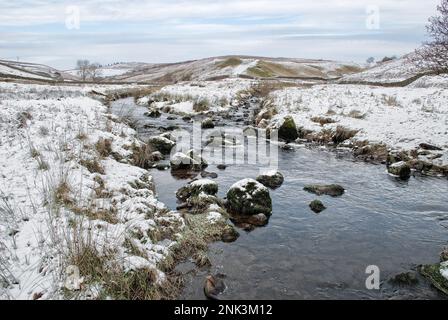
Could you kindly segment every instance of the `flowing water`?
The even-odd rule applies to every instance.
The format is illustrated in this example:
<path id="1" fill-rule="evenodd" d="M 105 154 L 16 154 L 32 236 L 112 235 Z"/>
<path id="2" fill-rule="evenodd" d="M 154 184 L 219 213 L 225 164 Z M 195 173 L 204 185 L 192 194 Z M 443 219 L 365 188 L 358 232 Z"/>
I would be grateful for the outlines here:
<path id="1" fill-rule="evenodd" d="M 387 175 L 385 166 L 360 163 L 326 150 L 301 147 L 292 152 L 279 151 L 279 170 L 285 175 L 285 182 L 281 188 L 271 192 L 273 203 L 273 213 L 267 226 L 250 232 L 239 230 L 241 235 L 237 241 L 229 244 L 221 243 L 212 244 L 209 251 L 212 267 L 198 270 L 193 263 L 187 261 L 179 266 L 178 270 L 186 275 L 186 287 L 181 297 L 185 299 L 204 299 L 203 286 L 205 277 L 210 274 L 224 274 L 227 289 L 222 297 L 232 299 L 445 299 L 423 278 L 419 277 L 419 284 L 412 286 L 394 286 L 387 280 L 401 272 L 414 271 L 418 265 L 437 263 L 440 251 L 448 244 L 448 181 L 444 178 L 435 178 L 416 176 L 407 181 L 402 181 Z M 167 120 L 165 115 L 157 120 L 142 116 L 147 109 L 134 105 L 131 98 L 113 103 L 113 112 L 122 114 L 124 110 L 132 110 L 132 118 L 141 120 L 139 133 L 142 139 L 152 134 L 161 132 L 159 126 L 177 125 L 183 127 L 192 126 L 180 119 Z M 189 181 L 173 177 L 169 171 L 152 170 L 159 199 L 172 209 L 177 207 L 175 192 Z M 222 198 L 232 184 L 243 178 L 255 178 L 259 173 L 259 167 L 252 165 L 234 165 L 221 172 L 213 164 L 206 170 L 218 173 L 219 194 Z M 319 197 L 328 209 L 319 214 L 313 213 L 307 205 L 318 197 L 302 190 L 305 185 L 315 183 L 336 183 L 346 187 L 346 192 L 341 198 Z M 366 268 L 371 265 L 378 266 L 381 272 L 381 290 L 366 290 Z"/>

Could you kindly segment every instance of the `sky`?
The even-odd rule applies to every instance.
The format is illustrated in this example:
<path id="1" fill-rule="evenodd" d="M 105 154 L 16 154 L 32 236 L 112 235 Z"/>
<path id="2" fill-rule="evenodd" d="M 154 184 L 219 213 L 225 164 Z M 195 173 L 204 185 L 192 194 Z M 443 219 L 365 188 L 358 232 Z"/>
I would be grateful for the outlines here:
<path id="1" fill-rule="evenodd" d="M 226 0 L 222 1 L 200 0 L 22 0 L 0 0 L 0 58 L 47 64 L 60 69 L 73 69 L 77 59 L 87 59 L 104 64 L 119 62 L 173 62 L 225 55 L 251 55 L 275 57 L 308 58 L 363 62 L 369 57 L 381 58 L 387 55 L 403 55 L 416 49 L 426 39 L 425 26 L 429 17 L 435 14 L 439 0 L 247 0 Z"/>

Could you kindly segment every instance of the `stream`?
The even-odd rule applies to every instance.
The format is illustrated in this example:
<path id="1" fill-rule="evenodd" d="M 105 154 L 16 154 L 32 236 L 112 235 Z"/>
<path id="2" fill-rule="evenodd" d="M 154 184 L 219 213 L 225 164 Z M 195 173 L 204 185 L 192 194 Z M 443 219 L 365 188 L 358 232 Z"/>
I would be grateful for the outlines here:
<path id="1" fill-rule="evenodd" d="M 387 280 L 402 272 L 415 271 L 418 265 L 438 263 L 441 250 L 448 244 L 448 182 L 446 178 L 425 177 L 416 175 L 406 182 L 389 176 L 384 165 L 375 165 L 355 161 L 348 156 L 340 156 L 323 148 L 310 148 L 300 146 L 293 151 L 287 152 L 279 150 L 279 169 L 285 177 L 285 182 L 278 190 L 270 191 L 273 203 L 273 213 L 268 225 L 250 232 L 239 229 L 240 237 L 236 242 L 230 244 L 219 242 L 210 245 L 209 256 L 213 267 L 198 269 L 193 262 L 187 261 L 179 265 L 177 270 L 185 275 L 186 285 L 180 299 L 204 299 L 203 286 L 205 277 L 210 274 L 222 274 L 227 287 L 222 299 L 446 299 L 423 278 L 418 275 L 418 284 L 410 286 L 397 286 Z M 167 126 L 177 126 L 187 129 L 192 125 L 179 117 L 168 121 L 166 113 L 159 118 L 150 118 L 144 115 L 149 109 L 136 105 L 130 97 L 112 103 L 112 111 L 119 115 L 126 114 L 139 121 L 138 135 L 143 141 L 151 135 L 163 133 Z M 153 169 L 151 173 L 154 177 L 158 199 L 175 211 L 177 204 L 175 192 L 191 180 L 173 177 L 170 172 Z M 231 185 L 244 178 L 256 178 L 260 168 L 254 165 L 230 165 L 226 170 L 218 170 L 216 165 L 210 165 L 206 171 L 218 173 L 219 196 L 223 198 Z M 336 183 L 345 187 L 346 192 L 341 198 L 319 197 L 302 190 L 305 185 L 316 183 Z M 371 265 L 378 266 L 381 272 L 381 290 L 368 290 L 365 284 L 367 277 L 366 268 Z M 308 203 L 318 198 L 323 201 L 328 209 L 319 214 L 312 213 Z M 238 119 L 222 120 L 228 126 L 234 125 L 243 127 L 244 116 L 237 115 Z"/>

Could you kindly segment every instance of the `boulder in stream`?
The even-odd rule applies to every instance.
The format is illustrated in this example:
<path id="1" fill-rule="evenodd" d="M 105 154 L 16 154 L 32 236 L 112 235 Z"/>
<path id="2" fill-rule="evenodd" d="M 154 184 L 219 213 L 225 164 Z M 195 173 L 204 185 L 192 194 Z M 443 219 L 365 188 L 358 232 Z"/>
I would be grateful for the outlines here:
<path id="1" fill-rule="evenodd" d="M 214 119 L 209 118 L 204 120 L 203 120 L 201 124 L 201 128 L 204 129 L 213 129 L 215 126 L 213 120 Z"/>
<path id="2" fill-rule="evenodd" d="M 283 184 L 284 180 L 284 176 L 277 170 L 268 170 L 270 171 L 261 172 L 263 173 L 259 175 L 256 180 L 265 186 L 272 189 L 276 189 L 280 187 Z"/>
<path id="3" fill-rule="evenodd" d="M 299 138 L 298 130 L 295 122 L 292 116 L 287 116 L 283 119 L 283 123 L 280 126 L 278 131 L 278 135 L 279 139 L 282 139 L 288 142 L 294 141 L 298 138 Z"/>
<path id="4" fill-rule="evenodd" d="M 255 180 L 251 179 L 244 179 L 234 184 L 227 193 L 227 206 L 230 212 L 245 215 L 255 215 L 261 213 L 268 215 L 272 214 L 272 202 L 268 188 Z"/>
<path id="5" fill-rule="evenodd" d="M 187 154 L 179 152 L 173 155 L 170 162 L 172 170 L 175 171 L 181 170 L 200 171 L 206 168 L 208 165 L 205 159 L 203 159 L 201 155 L 192 150 L 191 150 L 186 153 Z"/>
<path id="6" fill-rule="evenodd" d="M 402 179 L 407 179 L 410 177 L 411 173 L 411 169 L 409 165 L 405 162 L 404 161 L 400 161 L 392 164 L 388 167 L 388 171 L 389 173 Z"/>
<path id="7" fill-rule="evenodd" d="M 161 117 L 161 112 L 159 110 L 155 109 L 151 109 L 150 111 L 145 113 L 144 115 L 148 117 L 154 118 L 158 118 Z"/>
<path id="8" fill-rule="evenodd" d="M 165 155 L 171 154 L 170 153 L 172 149 L 176 144 L 176 143 L 164 137 L 160 136 L 155 136 L 148 139 L 148 144 L 149 144 L 154 147 L 154 149 L 160 152 Z"/>
<path id="9" fill-rule="evenodd" d="M 345 189 L 341 186 L 336 184 L 333 184 L 329 185 L 308 185 L 304 187 L 304 190 L 308 192 L 313 193 L 319 196 L 324 195 L 326 195 L 334 197 L 338 197 L 343 195 L 345 191 Z"/>
<path id="10" fill-rule="evenodd" d="M 316 213 L 320 213 L 326 209 L 325 205 L 319 200 L 315 200 L 311 202 L 309 206 L 310 206 L 311 210 Z"/>
<path id="11" fill-rule="evenodd" d="M 218 191 L 218 185 L 216 182 L 209 179 L 200 179 L 191 182 L 177 191 L 176 195 L 178 199 L 184 201 L 191 197 L 199 196 L 202 192 L 205 195 L 210 195 L 215 196 Z"/>

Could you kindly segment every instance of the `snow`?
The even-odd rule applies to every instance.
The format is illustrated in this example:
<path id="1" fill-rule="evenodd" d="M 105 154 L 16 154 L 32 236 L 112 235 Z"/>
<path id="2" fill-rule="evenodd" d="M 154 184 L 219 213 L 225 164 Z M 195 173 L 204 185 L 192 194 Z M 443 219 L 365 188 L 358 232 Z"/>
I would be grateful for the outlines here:
<path id="1" fill-rule="evenodd" d="M 155 242 L 147 235 L 153 230 L 181 232 L 185 224 L 179 213 L 170 211 L 156 199 L 152 178 L 147 171 L 134 166 L 127 160 L 131 155 L 132 145 L 139 145 L 135 131 L 119 121 L 117 117 L 109 114 L 107 107 L 88 95 L 92 90 L 104 92 L 115 87 L 87 86 L 53 86 L 0 83 L 0 207 L 0 279 L 6 279 L 6 286 L 0 286 L 0 299 L 32 299 L 34 295 L 42 295 L 41 299 L 62 299 L 62 287 L 66 278 L 67 257 L 74 243 L 80 244 L 88 241 L 100 252 L 116 251 L 116 256 L 111 258 L 111 262 L 122 266 L 124 271 L 146 267 L 155 269 L 161 282 L 166 276 L 156 268 L 159 262 L 169 255 L 173 241 Z M 96 143 L 102 139 L 112 139 L 112 151 L 125 159 L 119 162 L 111 156 L 100 157 L 95 148 Z M 67 205 L 56 202 L 55 191 L 63 182 L 68 186 L 66 194 Z M 81 161 L 95 159 L 102 168 L 103 172 L 90 172 Z M 143 254 L 137 256 L 125 245 L 129 242 Z M 82 132 L 84 138 L 78 138 Z M 73 232 L 75 225 L 77 232 Z"/>
<path id="2" fill-rule="evenodd" d="M 255 187 L 253 193 L 257 193 L 261 191 L 268 191 L 268 189 L 263 185 L 257 181 L 253 179 L 249 178 L 247 178 L 237 182 L 230 187 L 230 189 L 236 189 L 246 192 L 246 186 L 249 184 L 253 184 Z"/>
<path id="3" fill-rule="evenodd" d="M 369 69 L 363 72 L 350 75 L 344 76 L 342 80 L 344 81 L 365 82 L 374 82 L 387 83 L 403 81 L 408 79 L 418 74 L 419 72 L 418 67 L 414 65 L 408 61 L 409 55 L 394 60 L 382 63 L 378 63 L 375 67 Z"/>
<path id="4" fill-rule="evenodd" d="M 261 171 L 261 174 L 262 176 L 273 177 L 279 174 L 279 171 L 275 169 L 271 169 L 267 170 L 265 169 Z"/>
<path id="5" fill-rule="evenodd" d="M 180 84 L 166 86 L 160 90 L 160 93 L 168 94 L 174 98 L 190 102 L 194 102 L 203 99 L 208 100 L 213 107 L 219 107 L 225 104 L 229 104 L 234 99 L 238 92 L 250 88 L 255 82 L 251 80 L 239 79 L 225 79 L 218 81 L 200 81 L 180 83 Z M 192 105 L 188 112 L 193 112 Z M 179 108 L 180 106 L 170 105 L 175 108 Z"/>
<path id="6" fill-rule="evenodd" d="M 240 74 L 245 74 L 249 68 L 255 67 L 259 61 L 260 60 L 252 60 L 248 59 L 250 60 L 243 60 L 243 61 L 240 65 L 233 68 L 232 73 L 235 76 L 242 75 Z"/>
<path id="7" fill-rule="evenodd" d="M 392 168 L 399 168 L 407 164 L 405 163 L 407 162 L 402 161 L 400 162 L 395 163 L 390 166 Z"/>
<path id="8" fill-rule="evenodd" d="M 131 71 L 133 69 L 125 68 L 121 69 L 117 68 L 101 68 L 100 70 L 102 78 L 103 77 L 109 77 L 120 76 L 125 74 Z"/>
<path id="9" fill-rule="evenodd" d="M 189 101 L 185 101 L 187 102 L 183 102 L 172 104 L 170 106 L 175 112 L 183 114 L 190 114 L 194 112 L 193 107 L 193 102 Z"/>
<path id="10" fill-rule="evenodd" d="M 213 223 L 216 223 L 222 220 L 223 218 L 223 216 L 218 212 L 214 211 L 207 213 L 207 220 Z"/>
<path id="11" fill-rule="evenodd" d="M 194 187 L 200 187 L 214 185 L 219 185 L 216 182 L 210 179 L 199 179 L 199 180 L 192 181 L 190 185 Z"/>
<path id="12" fill-rule="evenodd" d="M 440 269 L 440 273 L 448 282 L 448 261 L 441 263 Z"/>
<path id="13" fill-rule="evenodd" d="M 38 79 L 43 80 L 51 80 L 51 78 L 47 77 L 40 76 L 30 73 L 13 68 L 7 66 L 2 64 L 0 64 L 0 74 L 8 75 L 17 77 L 32 78 L 38 80 Z"/>

